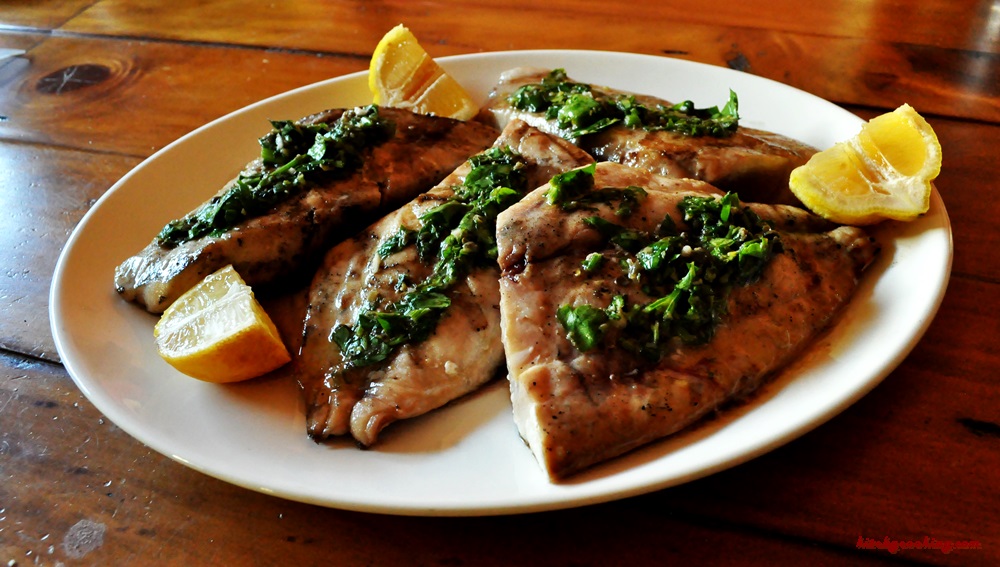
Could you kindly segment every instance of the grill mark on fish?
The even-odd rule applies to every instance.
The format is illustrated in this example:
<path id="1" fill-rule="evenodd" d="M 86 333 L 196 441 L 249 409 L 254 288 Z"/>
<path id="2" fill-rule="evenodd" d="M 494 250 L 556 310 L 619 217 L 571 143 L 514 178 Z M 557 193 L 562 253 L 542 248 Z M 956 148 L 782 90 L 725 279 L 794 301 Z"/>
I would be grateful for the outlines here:
<path id="1" fill-rule="evenodd" d="M 542 187 L 500 215 L 498 229 L 501 287 L 502 329 L 516 422 L 520 432 L 543 467 L 555 481 L 685 428 L 730 401 L 746 396 L 801 352 L 833 319 L 853 294 L 862 273 L 878 252 L 878 245 L 860 228 L 835 226 L 793 206 L 744 204 L 779 231 L 784 252 L 774 256 L 757 282 L 731 290 L 726 300 L 728 309 L 709 343 L 687 346 L 676 340 L 658 362 L 649 362 L 612 345 L 581 353 L 574 347 L 555 318 L 557 306 L 582 301 L 603 309 L 614 294 L 626 294 L 628 303 L 647 303 L 650 299 L 636 285 L 623 288 L 615 283 L 623 270 L 612 257 L 590 276 L 573 275 L 596 239 L 581 223 L 583 217 L 595 214 L 615 218 L 611 209 L 565 213 L 545 204 Z M 637 185 L 647 190 L 642 213 L 617 221 L 634 230 L 653 231 L 664 213 L 670 213 L 679 227 L 685 226 L 675 207 L 687 195 L 720 195 L 714 187 L 696 181 L 671 179 L 604 162 L 595 170 L 595 188 Z"/>
<path id="2" fill-rule="evenodd" d="M 808 145 L 774 133 L 740 126 L 733 135 L 720 138 L 709 136 L 691 136 L 665 131 L 651 132 L 618 124 L 598 133 L 572 140 L 599 161 L 609 161 L 645 170 L 663 176 L 681 178 L 690 177 L 708 182 L 725 191 L 738 192 L 744 201 L 801 205 L 788 188 L 788 177 L 792 169 L 805 163 L 816 150 Z M 561 129 L 554 119 L 548 119 L 542 114 L 518 110 L 507 103 L 507 96 L 525 84 L 539 83 L 551 70 L 534 68 L 516 68 L 503 73 L 485 106 L 501 126 L 512 118 L 519 118 L 542 130 L 572 139 L 568 131 Z M 638 102 L 652 108 L 673 103 L 647 95 L 635 95 Z M 632 94 L 592 84 L 593 91 L 611 95 Z"/>
<path id="3" fill-rule="evenodd" d="M 125 260 L 115 271 L 115 288 L 124 299 L 138 303 L 151 312 L 160 313 L 178 297 L 206 276 L 230 263 L 256 291 L 267 292 L 269 288 L 285 288 L 308 279 L 318 262 L 319 257 L 331 243 L 355 232 L 385 213 L 431 187 L 470 155 L 490 146 L 499 132 L 486 124 L 415 114 L 404 110 L 380 108 L 380 115 L 396 124 L 394 138 L 366 151 L 363 165 L 344 179 L 320 183 L 272 208 L 267 214 L 245 220 L 221 235 L 198 238 L 171 248 L 162 247 L 156 239 L 136 255 Z M 302 124 L 330 123 L 336 121 L 346 110 L 336 108 L 303 118 Z M 259 159 L 248 164 L 243 171 L 260 171 L 264 166 Z"/>
<path id="4" fill-rule="evenodd" d="M 375 252 L 380 243 L 403 227 L 419 228 L 419 215 L 453 195 L 452 187 L 461 183 L 470 168 L 467 162 L 433 189 L 364 230 L 361 234 L 331 249 L 313 280 L 301 349 L 293 360 L 293 371 L 303 391 L 307 409 L 307 431 L 314 440 L 350 433 L 363 446 L 375 444 L 381 431 L 392 422 L 426 413 L 478 388 L 494 377 L 503 363 L 499 307 L 499 266 L 476 267 L 449 294 L 452 304 L 430 337 L 419 343 L 405 345 L 380 364 L 348 369 L 330 333 L 339 325 L 354 325 L 368 295 L 378 294 L 387 302 L 397 301 L 402 293 L 394 288 L 398 274 L 407 274 L 416 283 L 429 275 L 433 267 L 419 259 L 412 245 L 383 259 Z M 526 171 L 530 188 L 546 183 L 553 175 L 592 162 L 586 154 L 565 141 L 532 128 L 519 121 L 512 121 L 493 145 L 511 147 L 529 163 Z"/>

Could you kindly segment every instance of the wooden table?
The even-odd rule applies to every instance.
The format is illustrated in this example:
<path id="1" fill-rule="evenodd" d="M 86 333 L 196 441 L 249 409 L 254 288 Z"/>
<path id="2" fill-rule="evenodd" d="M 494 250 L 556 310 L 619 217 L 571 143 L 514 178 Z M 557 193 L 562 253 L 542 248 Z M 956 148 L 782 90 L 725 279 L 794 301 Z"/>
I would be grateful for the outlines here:
<path id="1" fill-rule="evenodd" d="M 619 9 L 613 2 L 359 1 L 290 2 L 165 0 L 17 0 L 0 3 L 0 48 L 24 49 L 24 54 L 0 62 L 0 348 L 0 560 L 6 565 L 216 564 L 221 565 L 444 565 L 817 564 L 925 563 L 959 565 L 1000 565 L 1000 391 L 996 370 L 1000 365 L 1000 184 L 1000 5 L 991 0 L 869 1 L 634 2 Z M 265 97 L 320 80 L 364 69 L 381 34 L 400 21 L 408 25 L 434 56 L 516 49 L 551 48 L 601 49 L 661 55 L 724 66 L 777 80 L 826 98 L 867 119 L 907 101 L 927 117 L 940 137 L 946 161 L 937 184 L 953 223 L 955 255 L 950 286 L 938 315 L 917 347 L 873 392 L 820 428 L 751 462 L 694 482 L 621 501 L 561 511 L 483 518 L 421 518 L 348 512 L 302 504 L 245 490 L 205 476 L 152 451 L 116 427 L 89 403 L 60 364 L 47 319 L 49 285 L 58 253 L 79 219 L 116 180 L 164 145 L 206 122 Z M 888 542 L 974 542 L 976 549 L 867 549 L 862 538 Z"/>

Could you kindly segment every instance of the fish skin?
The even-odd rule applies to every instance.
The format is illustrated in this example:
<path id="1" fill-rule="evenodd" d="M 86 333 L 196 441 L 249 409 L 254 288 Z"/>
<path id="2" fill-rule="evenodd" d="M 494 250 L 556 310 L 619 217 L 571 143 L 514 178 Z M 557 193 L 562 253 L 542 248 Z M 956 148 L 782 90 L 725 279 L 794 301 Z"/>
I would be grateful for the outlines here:
<path id="1" fill-rule="evenodd" d="M 817 150 L 798 141 L 773 133 L 741 126 L 733 135 L 720 138 L 709 136 L 691 136 L 665 131 L 650 132 L 621 125 L 615 125 L 598 133 L 574 139 L 569 131 L 559 128 L 554 119 L 548 119 L 542 114 L 517 110 L 506 101 L 507 96 L 523 85 L 537 82 L 550 73 L 549 69 L 522 67 L 504 72 L 485 105 L 500 126 L 513 117 L 519 118 L 538 128 L 572 140 L 599 161 L 609 161 L 631 166 L 664 176 L 680 178 L 690 177 L 708 182 L 723 190 L 738 192 L 744 201 L 802 206 L 788 188 L 787 182 L 792 169 L 806 162 Z M 673 103 L 647 95 L 635 95 L 637 101 L 651 107 Z M 595 91 L 607 94 L 632 94 L 592 84 Z"/>
<path id="2" fill-rule="evenodd" d="M 184 292 L 221 267 L 231 263 L 249 285 L 259 291 L 308 280 L 321 255 L 330 244 L 350 234 L 429 188 L 451 171 L 469 155 L 488 147 L 500 132 L 488 124 L 415 114 L 404 110 L 380 108 L 379 113 L 397 124 L 393 138 L 381 145 L 366 151 L 364 164 L 347 178 L 317 185 L 278 204 L 267 214 L 245 220 L 221 235 L 200 237 L 171 248 L 162 247 L 155 239 L 140 252 L 122 262 L 115 270 L 115 288 L 124 299 L 137 303 L 152 313 L 161 313 Z M 347 109 L 334 109 L 305 117 L 299 122 L 307 124 L 334 122 Z M 260 171 L 263 166 L 258 158 L 247 165 L 244 172 Z"/>
<path id="3" fill-rule="evenodd" d="M 688 427 L 727 402 L 747 395 L 798 355 L 831 323 L 853 294 L 864 270 L 878 253 L 878 246 L 863 229 L 837 226 L 792 206 L 745 204 L 780 232 L 784 251 L 774 256 L 756 284 L 735 288 L 727 299 L 728 310 L 712 339 L 705 345 L 676 345 L 655 365 L 617 348 L 599 348 L 582 354 L 570 343 L 554 314 L 559 306 L 579 300 L 603 309 L 615 294 L 625 293 L 630 303 L 650 300 L 634 286 L 622 289 L 614 282 L 623 272 L 613 259 L 589 277 L 576 276 L 581 261 L 601 239 L 581 223 L 583 217 L 595 214 L 638 230 L 653 231 L 668 211 L 679 227 L 685 226 L 675 205 L 686 195 L 720 195 L 712 186 L 692 180 L 672 180 L 609 163 L 600 163 L 595 174 L 595 187 L 639 185 L 649 192 L 639 211 L 627 219 L 616 218 L 610 209 L 565 213 L 545 204 L 542 187 L 500 215 L 498 222 L 502 327 L 515 418 L 519 431 L 550 478 L 556 481 Z"/>
<path id="4" fill-rule="evenodd" d="M 405 345 L 381 363 L 361 368 L 347 368 L 330 334 L 337 325 L 354 325 L 367 297 L 376 292 L 388 301 L 398 300 L 403 294 L 395 288 L 398 275 L 405 274 L 415 283 L 429 276 L 433 266 L 419 260 L 412 245 L 383 259 L 376 252 L 380 243 L 403 227 L 419 229 L 419 215 L 454 195 L 452 186 L 461 184 L 470 168 L 466 162 L 440 184 L 329 251 L 311 286 L 308 312 L 304 326 L 302 347 L 293 359 L 293 372 L 300 384 L 306 402 L 308 434 L 317 441 L 350 433 L 362 447 L 375 444 L 382 429 L 394 422 L 426 413 L 478 388 L 496 376 L 504 361 L 500 330 L 498 265 L 478 266 L 448 294 L 453 302 L 430 337 L 420 343 Z M 510 147 L 526 158 L 529 187 L 545 184 L 553 175 L 593 162 L 589 156 L 565 141 L 532 128 L 519 121 L 510 122 L 494 145 Z"/>

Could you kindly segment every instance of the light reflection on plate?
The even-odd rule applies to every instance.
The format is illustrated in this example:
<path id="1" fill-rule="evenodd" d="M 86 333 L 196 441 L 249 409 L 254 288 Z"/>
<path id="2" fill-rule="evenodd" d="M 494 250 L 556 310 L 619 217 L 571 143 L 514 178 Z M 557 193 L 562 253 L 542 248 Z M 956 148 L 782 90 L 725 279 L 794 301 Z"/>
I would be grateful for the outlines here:
<path id="1" fill-rule="evenodd" d="M 486 515 L 556 509 L 616 499 L 686 482 L 738 464 L 795 438 L 832 417 L 873 388 L 904 358 L 922 335 L 940 304 L 951 271 L 951 230 L 943 203 L 935 191 L 930 212 L 913 223 L 885 225 L 876 231 L 885 248 L 843 316 L 806 354 L 749 402 L 691 430 L 590 470 L 562 484 L 551 484 L 516 433 L 505 383 L 499 381 L 433 414 L 391 426 L 376 449 L 360 451 L 347 441 L 318 446 L 306 437 L 302 404 L 293 383 L 269 378 L 225 387 L 202 383 L 180 375 L 158 358 L 151 338 L 155 318 L 120 299 L 112 288 L 114 266 L 143 247 L 167 221 L 185 214 L 238 172 L 257 152 L 256 138 L 268 130 L 268 119 L 294 118 L 327 108 L 369 103 L 365 74 L 355 74 L 318 83 L 257 103 L 202 127 L 160 151 L 123 178 L 96 203 L 70 237 L 57 266 L 51 291 L 50 318 L 59 353 L 73 379 L 94 405 L 121 428 L 155 450 L 204 473 L 247 488 L 290 499 L 346 509 L 413 515 Z M 563 67 L 574 79 L 706 106 L 724 103 L 731 88 L 738 92 L 743 125 L 775 131 L 823 148 L 855 134 L 862 122 L 856 116 L 807 93 L 745 73 L 673 59 L 622 53 L 571 51 L 530 51 L 480 54 L 445 58 L 440 63 L 477 97 L 484 100 L 500 72 L 516 66 Z"/>

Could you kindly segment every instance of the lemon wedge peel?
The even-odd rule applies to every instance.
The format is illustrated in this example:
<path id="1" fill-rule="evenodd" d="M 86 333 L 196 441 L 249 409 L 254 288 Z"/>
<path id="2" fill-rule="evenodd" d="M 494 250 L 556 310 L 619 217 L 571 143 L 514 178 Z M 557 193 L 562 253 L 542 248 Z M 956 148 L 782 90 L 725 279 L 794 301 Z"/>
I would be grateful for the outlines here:
<path id="1" fill-rule="evenodd" d="M 207 382 L 224 383 L 246 380 L 265 374 L 287 363 L 290 356 L 273 322 L 255 298 L 251 289 L 230 265 L 210 275 L 175 301 L 164 313 L 154 328 L 154 337 L 159 354 L 169 364 L 182 373 Z"/>
<path id="2" fill-rule="evenodd" d="M 406 109 L 417 113 L 428 114 L 468 121 L 479 113 L 479 108 L 462 86 L 431 58 L 408 29 L 400 23 L 383 36 L 372 55 L 369 71 L 369 88 L 372 94 L 374 104 L 396 108 Z"/>
<path id="3" fill-rule="evenodd" d="M 789 182 L 791 190 L 805 206 L 817 214 L 838 223 L 857 225 L 873 224 L 889 219 L 904 221 L 913 220 L 928 211 L 934 180 L 940 172 L 942 154 L 940 144 L 931 126 L 909 105 L 904 104 L 895 110 L 877 117 L 866 123 L 857 135 L 815 155 L 804 165 L 792 171 Z"/>

